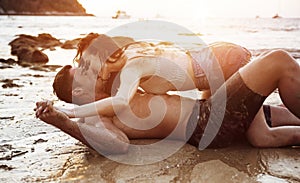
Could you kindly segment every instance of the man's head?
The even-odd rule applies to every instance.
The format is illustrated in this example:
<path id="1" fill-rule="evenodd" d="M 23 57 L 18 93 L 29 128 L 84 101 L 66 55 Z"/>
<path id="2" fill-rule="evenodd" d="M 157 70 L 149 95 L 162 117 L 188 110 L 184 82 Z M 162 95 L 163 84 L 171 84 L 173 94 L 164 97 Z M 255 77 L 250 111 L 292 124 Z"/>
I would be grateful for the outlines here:
<path id="1" fill-rule="evenodd" d="M 81 75 L 81 68 L 73 68 L 69 64 L 60 70 L 55 77 L 53 84 L 54 93 L 56 94 L 59 99 L 69 103 L 72 103 L 80 105 L 92 102 L 105 98 L 110 96 L 110 91 L 106 90 L 108 83 L 104 83 L 96 78 L 91 78 L 87 75 Z"/>
<path id="2" fill-rule="evenodd" d="M 53 91 L 57 96 L 59 99 L 64 101 L 68 103 L 72 103 L 72 93 L 73 77 L 71 73 L 72 69 L 72 66 L 70 65 L 66 65 L 59 71 L 55 77 L 52 87 L 53 87 Z"/>

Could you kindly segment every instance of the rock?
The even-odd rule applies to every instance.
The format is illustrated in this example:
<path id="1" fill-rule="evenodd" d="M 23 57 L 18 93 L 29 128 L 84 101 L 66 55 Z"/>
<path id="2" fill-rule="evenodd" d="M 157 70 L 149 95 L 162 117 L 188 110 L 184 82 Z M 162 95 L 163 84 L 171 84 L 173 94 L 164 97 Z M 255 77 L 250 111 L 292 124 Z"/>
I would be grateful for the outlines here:
<path id="1" fill-rule="evenodd" d="M 257 150 L 247 146 L 228 149 L 208 149 L 201 151 L 190 145 L 185 145 L 175 153 L 168 157 L 160 161 L 154 163 L 142 165 L 132 165 L 120 163 L 110 159 L 124 159 L 122 160 L 133 159 L 156 160 L 162 153 L 176 145 L 177 141 L 170 141 L 160 148 L 146 148 L 146 151 L 142 151 L 142 148 L 138 148 L 134 151 L 130 150 L 128 155 L 114 155 L 107 158 L 91 150 L 90 154 L 86 154 L 85 159 L 80 162 L 81 170 L 78 170 L 76 160 L 70 159 L 69 162 L 73 162 L 73 164 L 69 165 L 64 169 L 66 173 L 59 180 L 63 182 L 70 180 L 80 180 L 80 178 L 85 177 L 85 182 L 198 182 L 212 183 L 219 182 L 255 182 L 256 176 L 258 172 L 252 174 L 252 172 L 249 160 L 252 159 L 255 164 L 257 161 Z M 156 142 L 155 140 L 135 140 L 130 142 L 136 145 L 143 145 Z"/>
<path id="2" fill-rule="evenodd" d="M 49 60 L 47 55 L 42 52 L 42 50 L 47 49 L 54 49 L 54 47 L 59 46 L 62 44 L 59 40 L 53 37 L 49 34 L 43 33 L 44 34 L 39 34 L 37 37 L 29 35 L 22 34 L 12 41 L 8 44 L 11 46 L 11 54 L 17 56 L 19 62 L 41 63 L 47 63 Z"/>
<path id="3" fill-rule="evenodd" d="M 45 140 L 40 138 L 40 139 L 34 141 L 33 144 L 42 143 L 47 142 L 49 140 Z"/>
<path id="4" fill-rule="evenodd" d="M 17 94 L 7 93 L 9 94 L 2 94 L 5 96 L 20 96 Z M 9 117 L 8 118 L 13 120 L 15 118 Z M 0 117 L 0 119 L 1 119 L 1 118 Z"/>
<path id="5" fill-rule="evenodd" d="M 24 62 L 19 62 L 18 64 L 23 67 L 32 67 L 32 64 Z"/>
<path id="6" fill-rule="evenodd" d="M 12 117 L 0 117 L 1 120 L 14 120 L 14 116 L 10 116 Z"/>
<path id="7" fill-rule="evenodd" d="M 47 48 L 51 49 L 50 48 L 62 45 L 62 43 L 57 39 L 53 37 L 50 34 L 44 33 L 40 34 L 39 34 L 36 40 L 40 48 L 41 47 L 47 49 Z"/>
<path id="8" fill-rule="evenodd" d="M 274 176 L 284 178 L 288 178 L 292 180 L 300 182 L 300 160 L 299 155 L 300 157 L 300 153 L 299 149 L 290 149 L 286 148 L 288 149 L 281 149 L 281 151 L 277 151 L 274 149 L 266 149 L 262 150 L 260 154 L 261 156 L 261 163 L 263 167 L 265 167 L 266 171 L 270 174 Z"/>
<path id="9" fill-rule="evenodd" d="M 0 152 L 1 152 L 0 156 L 0 160 L 12 160 L 12 158 L 26 154 L 29 151 L 22 149 L 17 149 L 13 147 L 11 146 L 13 145 L 7 144 L 3 144 L 5 145 L 0 145 Z"/>
<path id="10" fill-rule="evenodd" d="M 127 45 L 131 43 L 133 43 L 136 41 L 132 38 L 123 36 L 116 36 L 111 38 L 116 42 L 119 47 L 122 47 Z"/>
<path id="11" fill-rule="evenodd" d="M 57 68 L 61 68 L 63 66 L 59 65 L 44 65 L 41 67 L 48 69 L 50 71 L 56 71 Z"/>
<path id="12" fill-rule="evenodd" d="M 7 59 L 0 58 L 0 63 L 4 63 L 9 65 L 13 65 L 17 63 L 17 61 L 11 58 Z"/>
<path id="13" fill-rule="evenodd" d="M 2 85 L 2 88 L 10 88 L 17 87 L 21 87 L 24 85 L 20 85 L 13 83 L 6 83 Z"/>
<path id="14" fill-rule="evenodd" d="M 49 0 L 21 0 L 23 1 L 17 0 L 0 0 L 0 14 L 5 15 L 73 15 L 86 16 L 91 14 L 87 14 L 85 9 L 83 8 L 81 4 L 79 4 L 77 0 L 55 0 L 57 1 Z"/>
<path id="15" fill-rule="evenodd" d="M 23 74 L 20 76 L 29 77 L 34 77 L 38 78 L 45 77 L 44 75 L 37 74 L 31 75 L 33 74 Z"/>
<path id="16" fill-rule="evenodd" d="M 66 49 L 77 49 L 77 45 L 79 42 L 81 38 L 76 38 L 78 39 L 69 40 L 65 41 L 61 46 L 61 48 Z"/>
<path id="17" fill-rule="evenodd" d="M 251 182 L 255 182 L 254 180 L 249 177 L 246 173 L 239 171 L 235 168 L 231 167 L 219 160 L 212 160 L 207 162 L 198 164 L 193 168 L 190 179 L 191 179 L 191 183 L 205 183 L 226 182 L 237 183 L 244 182 L 244 183 Z"/>
<path id="18" fill-rule="evenodd" d="M 47 55 L 38 50 L 36 50 L 32 53 L 31 58 L 31 62 L 38 63 L 47 63 L 49 60 Z"/>
<path id="19" fill-rule="evenodd" d="M 15 168 L 7 165 L 2 165 L 4 164 L 0 165 L 0 169 L 2 169 L 8 171 L 13 169 Z"/>
<path id="20" fill-rule="evenodd" d="M 34 66 L 30 67 L 31 70 L 40 71 L 48 72 L 51 70 L 49 70 L 46 68 L 45 68 L 38 66 Z"/>
<path id="21" fill-rule="evenodd" d="M 0 70 L 1 69 L 14 68 L 12 66 L 0 66 Z"/>
<path id="22" fill-rule="evenodd" d="M 34 75 L 32 76 L 34 77 L 39 78 L 42 77 L 46 77 L 44 75 L 36 74 Z"/>
<path id="23" fill-rule="evenodd" d="M 6 83 L 2 85 L 2 88 L 8 88 L 19 87 L 23 87 L 23 85 L 19 85 L 12 82 L 14 81 L 11 79 L 3 79 L 5 80 L 0 80 L 0 82 Z"/>
<path id="24" fill-rule="evenodd" d="M 16 55 L 18 59 L 19 62 L 23 62 L 38 63 L 47 63 L 49 61 L 48 56 L 41 51 L 37 49 L 35 49 L 28 47 L 30 48 L 22 48 L 16 51 L 14 55 Z"/>
<path id="25" fill-rule="evenodd" d="M 49 49 L 52 47 L 54 47 L 62 45 L 62 43 L 57 39 L 46 33 L 42 33 L 37 36 L 38 37 L 29 35 L 21 34 L 16 36 L 19 36 L 8 44 L 13 47 L 12 48 L 12 52 L 16 51 L 13 48 L 15 48 L 18 50 L 20 46 L 29 47 L 35 48 L 38 47 L 45 49 Z"/>

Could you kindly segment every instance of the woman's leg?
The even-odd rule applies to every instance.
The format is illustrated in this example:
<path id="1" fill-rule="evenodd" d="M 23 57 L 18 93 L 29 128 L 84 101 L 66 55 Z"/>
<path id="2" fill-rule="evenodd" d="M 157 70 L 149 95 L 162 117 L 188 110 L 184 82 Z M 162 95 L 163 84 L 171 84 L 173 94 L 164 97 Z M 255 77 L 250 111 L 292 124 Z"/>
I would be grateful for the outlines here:
<path id="1" fill-rule="evenodd" d="M 291 125 L 296 126 L 300 126 L 300 119 L 298 118 L 289 111 L 286 107 L 278 106 L 270 106 L 270 110 L 271 116 L 272 127 L 282 126 Z"/>
<path id="2" fill-rule="evenodd" d="M 246 85 L 253 91 L 263 96 L 267 96 L 271 93 L 278 87 L 282 101 L 289 110 L 299 118 L 300 118 L 300 67 L 298 63 L 286 52 L 282 50 L 275 50 L 258 58 L 250 63 L 239 70 L 241 76 Z"/>
<path id="3" fill-rule="evenodd" d="M 251 124 L 249 128 L 246 133 L 248 141 L 254 146 L 257 147 L 278 147 L 294 145 L 299 145 L 300 143 L 300 126 L 286 126 L 274 127 L 270 128 L 266 123 L 262 109 L 260 109 L 260 110 Z"/>

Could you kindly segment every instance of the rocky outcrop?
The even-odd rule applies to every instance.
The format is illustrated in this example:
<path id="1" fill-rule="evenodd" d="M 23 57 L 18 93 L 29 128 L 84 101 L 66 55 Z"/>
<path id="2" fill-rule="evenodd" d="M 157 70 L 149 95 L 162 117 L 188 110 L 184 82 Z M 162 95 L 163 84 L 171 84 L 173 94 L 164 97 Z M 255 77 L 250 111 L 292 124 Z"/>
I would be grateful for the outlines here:
<path id="1" fill-rule="evenodd" d="M 134 39 L 130 37 L 120 36 L 115 36 L 111 38 L 116 42 L 116 44 L 120 47 L 122 47 L 135 42 L 135 41 Z"/>
<path id="2" fill-rule="evenodd" d="M 56 1 L 50 0 L 0 0 L 0 14 L 5 15 L 89 15 L 91 14 L 87 14 L 85 9 L 83 8 L 81 4 L 79 4 L 77 0 L 54 0 Z"/>
<path id="3" fill-rule="evenodd" d="M 66 49 L 77 49 L 77 45 L 81 39 L 82 38 L 75 38 L 77 39 L 70 40 L 66 40 L 61 46 L 61 48 Z"/>
<path id="4" fill-rule="evenodd" d="M 40 34 L 36 37 L 34 36 L 26 35 L 22 34 L 17 36 L 19 37 L 15 39 L 8 44 L 11 46 L 11 54 L 17 56 L 19 62 L 41 63 L 47 63 L 49 59 L 47 55 L 42 52 L 43 49 L 54 49 L 54 47 L 62 45 L 62 43 L 57 39 L 53 37 L 49 34 Z"/>
<path id="5" fill-rule="evenodd" d="M 168 149 L 173 147 L 176 141 L 168 141 L 165 145 L 158 148 L 153 147 L 149 148 L 144 148 L 148 150 L 143 152 L 143 146 L 134 150 L 129 150 L 129 155 L 114 155 L 107 158 L 91 150 L 80 156 L 72 156 L 64 166 L 61 172 L 56 175 L 55 180 L 65 182 L 71 181 L 94 182 L 167 182 L 200 183 L 218 183 L 220 182 L 229 183 L 276 182 L 299 182 L 299 150 L 294 148 L 282 148 L 262 149 L 254 148 L 246 144 L 242 144 L 228 148 L 199 150 L 191 145 L 186 144 L 174 154 L 163 160 L 151 164 L 139 165 L 130 165 L 121 163 L 113 160 L 127 160 L 127 158 L 134 160 L 155 160 Z M 151 140 L 135 140 L 130 142 L 137 145 L 153 143 L 157 141 Z"/>

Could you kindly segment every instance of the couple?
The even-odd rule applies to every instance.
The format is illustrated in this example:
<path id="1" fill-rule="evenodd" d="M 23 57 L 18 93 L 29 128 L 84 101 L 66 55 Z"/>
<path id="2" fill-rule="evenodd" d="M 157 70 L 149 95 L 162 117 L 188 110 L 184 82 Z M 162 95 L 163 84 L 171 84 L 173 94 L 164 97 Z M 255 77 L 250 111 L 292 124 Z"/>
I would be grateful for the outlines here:
<path id="1" fill-rule="evenodd" d="M 171 135 L 171 139 L 184 140 L 197 147 L 207 126 L 215 121 L 209 121 L 210 116 L 219 114 L 209 113 L 212 109 L 212 101 L 218 102 L 224 90 L 226 90 L 226 105 L 224 117 L 221 124 L 212 124 L 218 130 L 209 147 L 223 147 L 229 145 L 242 136 L 246 136 L 251 144 L 258 147 L 273 147 L 300 144 L 300 98 L 300 67 L 289 54 L 280 50 L 273 51 L 262 55 L 236 72 L 226 75 L 227 71 L 222 59 L 225 55 L 220 54 L 218 60 L 224 72 L 224 76 L 227 81 L 208 100 L 194 100 L 173 95 L 164 94 L 167 89 L 179 87 L 187 89 L 193 85 L 199 89 L 207 89 L 207 79 L 200 67 L 194 62 L 190 62 L 180 50 L 173 54 L 174 48 L 170 53 L 164 49 L 146 49 L 146 55 L 134 55 L 142 52 L 140 50 L 127 53 L 127 47 L 120 48 L 105 36 L 91 35 L 81 41 L 78 52 L 79 61 L 79 68 L 64 67 L 57 75 L 53 85 L 59 98 L 68 102 L 73 102 L 81 105 L 99 100 L 97 105 L 86 105 L 71 111 L 63 109 L 58 110 L 52 106 L 51 102 L 37 102 L 36 115 L 42 120 L 57 127 L 95 149 L 112 153 L 125 153 L 128 149 L 129 139 L 153 138 L 161 139 Z M 265 98 L 278 87 L 281 97 L 287 107 L 295 116 L 284 107 L 271 107 L 272 119 L 272 128 L 267 126 L 262 107 Z M 156 55 L 162 55 L 166 59 L 183 60 L 182 63 L 175 63 L 186 70 L 183 72 L 172 64 L 168 65 L 168 69 L 179 74 L 174 76 L 163 73 L 155 73 L 153 74 L 169 77 L 167 81 L 162 82 L 161 78 L 151 76 L 166 60 Z M 121 84 L 116 96 L 124 95 L 119 101 L 113 101 L 111 89 L 116 76 L 123 67 L 127 69 L 121 72 Z M 242 61 L 246 51 L 243 50 L 232 54 L 238 58 L 236 64 Z M 74 117 L 74 111 L 77 117 L 93 116 L 82 119 L 81 122 L 72 122 L 67 115 Z M 142 64 L 148 64 L 148 73 L 135 73 L 139 70 L 143 70 Z M 136 87 L 141 86 L 147 93 L 140 92 Z M 159 113 L 163 110 L 164 115 L 154 115 Z M 94 116 L 98 112 L 102 117 Z M 100 49 L 107 49 L 99 53 Z M 218 58 L 218 51 L 214 52 Z M 100 58 L 100 62 L 94 61 Z M 229 57 L 229 62 L 233 61 Z"/>

